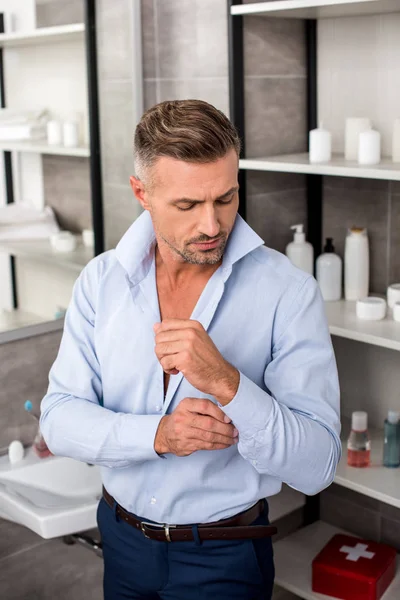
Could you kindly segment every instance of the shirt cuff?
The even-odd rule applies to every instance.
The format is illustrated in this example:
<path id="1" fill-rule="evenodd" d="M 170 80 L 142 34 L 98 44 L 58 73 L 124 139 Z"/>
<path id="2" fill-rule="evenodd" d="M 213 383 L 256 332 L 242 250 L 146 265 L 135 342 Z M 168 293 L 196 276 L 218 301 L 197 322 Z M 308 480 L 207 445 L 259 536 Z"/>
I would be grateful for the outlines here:
<path id="1" fill-rule="evenodd" d="M 160 422 L 164 415 L 136 415 L 126 414 L 120 432 L 120 448 L 126 451 L 126 458 L 131 461 L 144 461 L 165 458 L 155 452 L 154 444 L 156 433 Z"/>
<path id="2" fill-rule="evenodd" d="M 241 372 L 239 370 L 240 378 L 238 389 L 236 394 L 232 400 L 221 408 L 231 420 L 241 435 L 252 437 L 258 431 L 265 430 L 273 408 L 273 400 L 271 396 Z"/>

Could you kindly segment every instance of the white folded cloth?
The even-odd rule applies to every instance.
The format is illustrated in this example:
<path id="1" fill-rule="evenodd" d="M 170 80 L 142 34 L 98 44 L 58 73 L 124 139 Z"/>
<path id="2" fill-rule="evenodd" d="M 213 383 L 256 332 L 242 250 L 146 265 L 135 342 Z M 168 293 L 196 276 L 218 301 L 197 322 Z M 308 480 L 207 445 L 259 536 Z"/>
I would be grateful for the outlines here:
<path id="1" fill-rule="evenodd" d="M 48 114 L 46 110 L 32 111 L 3 108 L 5 109 L 0 109 L 0 141 L 15 140 L 26 141 L 40 139 L 46 137 L 46 124 L 48 120 Z"/>
<path id="2" fill-rule="evenodd" d="M 51 207 L 46 207 L 42 210 L 35 209 L 26 203 L 15 203 L 0 207 L 0 241 L 36 239 L 48 239 L 54 234 L 60 231 L 54 212 Z"/>

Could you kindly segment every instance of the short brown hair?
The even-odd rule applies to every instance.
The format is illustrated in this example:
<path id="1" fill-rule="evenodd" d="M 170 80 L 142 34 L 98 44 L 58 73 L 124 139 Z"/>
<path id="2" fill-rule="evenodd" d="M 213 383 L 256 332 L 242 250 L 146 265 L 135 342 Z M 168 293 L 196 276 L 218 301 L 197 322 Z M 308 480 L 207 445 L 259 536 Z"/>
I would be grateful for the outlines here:
<path id="1" fill-rule="evenodd" d="M 136 128 L 134 139 L 135 168 L 137 177 L 142 178 L 144 169 L 152 166 L 158 157 L 165 156 L 184 161 L 201 163 L 212 162 L 225 156 L 229 150 L 235 149 L 239 157 L 241 143 L 237 131 L 224 113 L 208 103 L 204 101 L 192 99 L 183 100 L 167 101 L 160 103 L 147 110 L 143 115 Z"/>

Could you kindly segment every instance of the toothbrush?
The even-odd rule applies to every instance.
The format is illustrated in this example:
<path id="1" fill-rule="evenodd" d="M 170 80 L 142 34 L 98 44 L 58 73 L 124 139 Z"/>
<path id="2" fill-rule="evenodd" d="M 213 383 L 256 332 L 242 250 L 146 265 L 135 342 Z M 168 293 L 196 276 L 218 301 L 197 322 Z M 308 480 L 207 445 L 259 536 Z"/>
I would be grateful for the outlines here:
<path id="1" fill-rule="evenodd" d="M 45 458 L 53 455 L 47 446 L 47 445 L 40 431 L 39 427 L 36 436 L 32 445 L 33 450 L 39 458 Z M 32 412 L 33 406 L 31 401 L 27 400 L 24 404 L 24 409 L 38 421 L 40 420 L 38 416 Z"/>
<path id="2" fill-rule="evenodd" d="M 24 409 L 34 418 L 38 421 L 39 421 L 39 417 L 35 414 L 32 412 L 33 408 L 32 402 L 29 400 L 27 400 L 24 404 Z"/>

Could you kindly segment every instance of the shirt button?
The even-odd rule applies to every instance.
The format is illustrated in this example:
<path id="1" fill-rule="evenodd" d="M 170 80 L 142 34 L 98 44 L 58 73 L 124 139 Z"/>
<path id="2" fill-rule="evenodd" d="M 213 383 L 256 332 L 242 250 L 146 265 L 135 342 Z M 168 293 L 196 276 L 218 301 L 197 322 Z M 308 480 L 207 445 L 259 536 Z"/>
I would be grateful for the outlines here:
<path id="1" fill-rule="evenodd" d="M 252 463 L 255 467 L 257 465 L 257 461 L 256 460 L 252 460 Z"/>
<path id="2" fill-rule="evenodd" d="M 154 505 L 156 502 L 157 501 L 155 497 L 153 496 L 150 501 L 150 503 Z"/>
<path id="3" fill-rule="evenodd" d="M 158 404 L 155 408 L 157 412 L 161 411 L 162 407 L 159 405 Z"/>

